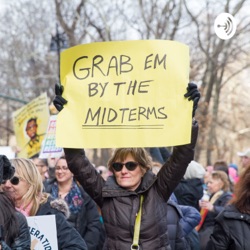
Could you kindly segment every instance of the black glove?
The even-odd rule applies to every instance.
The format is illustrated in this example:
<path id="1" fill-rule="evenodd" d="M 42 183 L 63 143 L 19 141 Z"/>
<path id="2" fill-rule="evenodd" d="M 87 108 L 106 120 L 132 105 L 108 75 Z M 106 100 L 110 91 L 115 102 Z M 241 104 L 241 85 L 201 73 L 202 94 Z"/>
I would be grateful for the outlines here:
<path id="1" fill-rule="evenodd" d="M 8 179 L 12 178 L 13 174 L 14 176 L 15 171 L 14 167 L 11 164 L 8 158 L 4 155 L 0 155 L 0 184 L 4 181 L 8 180 Z"/>
<path id="2" fill-rule="evenodd" d="M 192 117 L 196 116 L 195 115 L 196 110 L 198 106 L 198 104 L 200 97 L 201 96 L 199 91 L 198 90 L 197 85 L 193 83 L 188 83 L 187 92 L 184 96 L 186 99 L 187 97 L 189 101 L 192 100 L 193 100 L 193 108 Z"/>
<path id="3" fill-rule="evenodd" d="M 67 103 L 67 99 L 66 101 L 62 96 L 63 91 L 64 89 L 62 85 L 57 83 L 55 86 L 55 93 L 56 95 L 53 101 L 53 103 L 57 110 L 60 111 L 65 107 L 63 106 Z"/>

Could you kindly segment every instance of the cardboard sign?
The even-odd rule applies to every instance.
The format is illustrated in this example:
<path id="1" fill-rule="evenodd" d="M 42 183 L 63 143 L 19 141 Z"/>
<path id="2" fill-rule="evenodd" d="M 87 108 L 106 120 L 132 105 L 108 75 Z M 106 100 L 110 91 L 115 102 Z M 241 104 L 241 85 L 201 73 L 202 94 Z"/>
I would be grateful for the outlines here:
<path id="1" fill-rule="evenodd" d="M 55 215 L 46 215 L 44 216 L 34 216 L 26 217 L 27 219 L 28 224 L 31 238 L 31 249 L 34 250 L 58 250 L 57 235 L 56 224 L 55 219 Z"/>
<path id="2" fill-rule="evenodd" d="M 39 155 L 39 158 L 49 158 L 47 157 L 56 158 L 61 157 L 63 154 L 63 149 L 61 148 L 56 147 L 56 125 L 57 115 L 52 115 L 50 117 L 47 129 L 46 135 L 44 139 L 42 144 L 42 148 Z"/>
<path id="3" fill-rule="evenodd" d="M 29 158 L 40 152 L 43 139 L 45 135 L 49 118 L 49 109 L 48 104 L 47 95 L 48 94 L 44 93 L 13 113 L 14 128 L 18 147 L 20 148 L 20 152 L 18 153 L 18 157 Z"/>
<path id="4" fill-rule="evenodd" d="M 62 52 L 61 57 L 61 83 L 64 87 L 63 97 L 68 101 L 63 110 L 58 114 L 56 136 L 56 143 L 59 147 L 82 148 L 147 147 L 156 147 L 185 144 L 190 143 L 192 111 L 192 103 L 184 98 L 189 80 L 189 47 L 176 41 L 151 40 L 152 41 L 138 41 L 104 42 L 81 45 L 73 47 Z"/>

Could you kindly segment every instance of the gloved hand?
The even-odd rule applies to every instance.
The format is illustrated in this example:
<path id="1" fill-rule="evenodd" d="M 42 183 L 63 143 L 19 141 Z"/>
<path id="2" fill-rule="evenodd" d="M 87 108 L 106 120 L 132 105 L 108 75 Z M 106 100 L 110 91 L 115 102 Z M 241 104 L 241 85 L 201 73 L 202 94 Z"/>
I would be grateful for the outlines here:
<path id="1" fill-rule="evenodd" d="M 4 181 L 8 180 L 8 179 L 12 178 L 13 174 L 14 176 L 15 171 L 14 167 L 11 164 L 8 158 L 4 155 L 0 155 L 0 184 Z"/>
<path id="2" fill-rule="evenodd" d="M 196 116 L 195 115 L 196 110 L 198 106 L 198 104 L 200 97 L 201 96 L 199 91 L 198 90 L 197 85 L 193 83 L 188 83 L 187 92 L 184 96 L 186 99 L 187 97 L 189 101 L 192 100 L 193 102 L 193 108 L 192 117 Z"/>
<path id="3" fill-rule="evenodd" d="M 55 93 L 56 95 L 53 101 L 53 103 L 56 108 L 59 112 L 65 107 L 63 106 L 67 103 L 67 99 L 66 101 L 62 96 L 63 91 L 64 89 L 62 85 L 58 83 L 55 86 Z"/>

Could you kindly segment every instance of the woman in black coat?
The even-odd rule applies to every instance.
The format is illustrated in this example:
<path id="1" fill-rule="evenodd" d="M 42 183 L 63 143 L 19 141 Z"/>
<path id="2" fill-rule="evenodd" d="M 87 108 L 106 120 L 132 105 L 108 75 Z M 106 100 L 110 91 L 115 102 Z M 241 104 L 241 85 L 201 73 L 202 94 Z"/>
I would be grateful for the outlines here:
<path id="1" fill-rule="evenodd" d="M 140 249 L 151 250 L 165 250 L 170 249 L 167 230 L 167 202 L 171 194 L 183 176 L 188 165 L 194 156 L 194 150 L 198 133 L 198 124 L 194 119 L 192 127 L 192 131 L 191 142 L 186 145 L 177 146 L 173 148 L 173 152 L 169 158 L 163 165 L 157 176 L 154 175 L 150 169 L 152 165 L 151 159 L 144 148 L 122 148 L 116 149 L 107 164 L 110 170 L 114 174 L 105 181 L 96 170 L 86 156 L 84 150 L 68 148 L 64 149 L 69 168 L 84 189 L 95 201 L 101 209 L 106 231 L 106 240 L 104 249 L 120 250 L 127 249 L 138 249 L 138 243 L 133 244 L 133 239 L 136 217 L 141 213 L 139 237 L 139 245 Z M 187 92 L 184 96 L 193 102 L 193 118 L 199 101 L 200 95 L 195 84 L 190 83 L 187 88 Z M 57 85 L 56 90 L 57 95 L 54 100 L 54 106 L 60 111 L 67 102 L 62 96 L 63 88 Z"/>
<path id="2" fill-rule="evenodd" d="M 0 249 L 5 250 L 17 249 L 22 250 L 30 250 L 31 241 L 29 232 L 29 228 L 26 219 L 24 215 L 17 211 L 15 209 L 14 203 L 11 198 L 4 193 L 0 191 L 0 224 L 1 228 L 0 237 L 1 238 L 0 243 L 1 246 Z"/>
<path id="3" fill-rule="evenodd" d="M 231 200 L 229 205 L 216 217 L 214 229 L 207 246 L 207 250 L 246 250 L 250 249 L 250 188 L 250 166 L 243 172 L 237 184 L 235 184 L 234 193 L 233 199 Z"/>

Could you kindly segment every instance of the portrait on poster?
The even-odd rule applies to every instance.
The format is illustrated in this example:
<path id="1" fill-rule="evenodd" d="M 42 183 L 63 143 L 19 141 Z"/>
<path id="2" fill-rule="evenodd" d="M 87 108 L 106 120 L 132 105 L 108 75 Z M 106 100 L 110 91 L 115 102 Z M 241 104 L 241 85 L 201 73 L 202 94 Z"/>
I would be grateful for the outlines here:
<path id="1" fill-rule="evenodd" d="M 17 143 L 18 149 L 19 147 L 18 157 L 30 158 L 36 154 L 40 152 L 42 143 L 45 135 L 49 118 L 49 111 L 48 104 L 47 95 L 48 94 L 44 93 L 13 113 L 13 117 L 14 127 Z"/>

